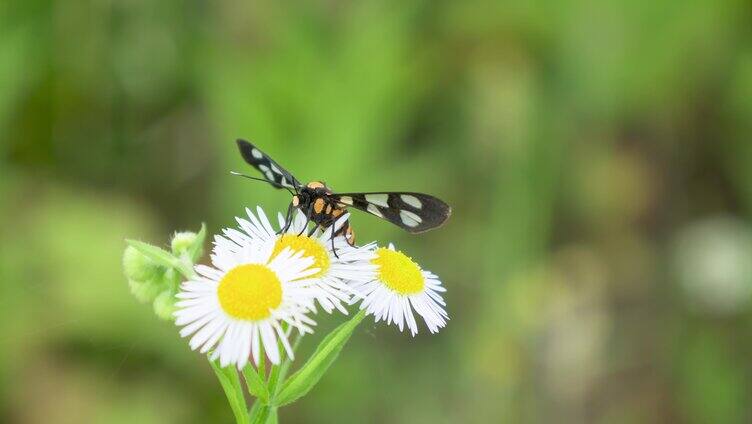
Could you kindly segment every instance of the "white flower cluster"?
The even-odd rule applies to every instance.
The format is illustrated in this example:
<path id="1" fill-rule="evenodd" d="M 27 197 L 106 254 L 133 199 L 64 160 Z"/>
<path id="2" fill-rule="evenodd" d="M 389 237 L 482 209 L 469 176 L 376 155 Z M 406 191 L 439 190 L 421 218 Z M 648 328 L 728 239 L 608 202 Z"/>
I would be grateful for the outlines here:
<path id="1" fill-rule="evenodd" d="M 302 213 L 295 215 L 286 232 L 281 233 L 274 228 L 261 208 L 255 213 L 247 209 L 247 219 L 237 218 L 239 228 L 229 228 L 215 236 L 211 258 L 212 266 L 195 266 L 197 276 L 183 283 L 177 295 L 175 318 L 183 337 L 191 336 L 190 347 L 208 353 L 224 367 L 232 363 L 242 369 L 252 357 L 256 365 L 263 353 L 276 365 L 281 360 L 280 345 L 291 360 L 294 354 L 287 339 L 294 328 L 301 333 L 312 333 L 315 322 L 309 317 L 319 307 L 330 314 L 336 310 L 347 315 L 347 306 L 357 303 L 378 321 L 382 320 L 397 325 L 401 331 L 406 325 L 414 336 L 417 332 L 416 312 L 425 322 L 430 332 L 436 332 L 445 325 L 448 318 L 441 292 L 445 291 L 436 275 L 422 269 L 408 257 L 391 245 L 379 248 L 373 243 L 359 247 L 350 246 L 342 235 L 331 240 L 332 231 L 318 229 L 309 236 L 307 222 Z M 346 213 L 335 224 L 335 231 L 349 218 Z M 284 218 L 279 213 L 278 228 L 286 228 Z"/>

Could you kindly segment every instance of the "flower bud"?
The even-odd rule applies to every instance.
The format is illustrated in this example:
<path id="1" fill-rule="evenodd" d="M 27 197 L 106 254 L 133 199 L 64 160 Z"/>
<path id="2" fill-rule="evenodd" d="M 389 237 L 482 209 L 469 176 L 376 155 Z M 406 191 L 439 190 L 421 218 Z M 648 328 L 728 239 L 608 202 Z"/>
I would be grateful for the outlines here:
<path id="1" fill-rule="evenodd" d="M 140 282 L 144 282 L 154 280 L 161 276 L 162 270 L 160 266 L 133 247 L 131 246 L 127 246 L 123 255 L 123 261 L 124 273 L 129 280 Z"/>
<path id="2" fill-rule="evenodd" d="M 144 303 L 153 301 L 163 289 L 159 283 L 159 279 L 155 279 L 147 281 L 140 281 L 129 279 L 128 282 L 131 292 L 140 302 Z"/>
<path id="3" fill-rule="evenodd" d="M 176 293 L 172 290 L 165 290 L 156 297 L 153 304 L 154 311 L 159 318 L 164 320 L 168 320 L 170 321 L 174 320 L 173 314 L 176 310 L 175 304 L 177 300 L 175 296 Z"/>
<path id="4" fill-rule="evenodd" d="M 186 232 L 176 232 L 173 236 L 171 243 L 171 247 L 174 254 L 178 255 L 185 252 L 190 250 L 194 244 L 196 240 L 197 234 L 186 230 Z"/>
<path id="5" fill-rule="evenodd" d="M 176 232 L 173 237 L 171 243 L 171 247 L 173 254 L 179 257 L 182 257 L 186 255 L 192 260 L 196 260 L 202 256 L 203 252 L 203 246 L 205 231 L 202 230 L 199 234 L 187 231 L 185 232 Z"/>

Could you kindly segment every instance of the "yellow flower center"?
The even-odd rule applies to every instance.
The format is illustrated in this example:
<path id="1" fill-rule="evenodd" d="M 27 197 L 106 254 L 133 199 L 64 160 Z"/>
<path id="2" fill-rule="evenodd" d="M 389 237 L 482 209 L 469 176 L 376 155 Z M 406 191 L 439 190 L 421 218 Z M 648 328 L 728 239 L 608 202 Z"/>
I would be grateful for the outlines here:
<path id="1" fill-rule="evenodd" d="M 282 285 L 276 274 L 266 266 L 258 264 L 248 264 L 238 266 L 232 269 L 219 281 L 218 296 L 221 307 L 229 315 L 237 319 L 255 321 L 267 318 L 271 315 L 271 311 L 279 306 L 282 300 Z"/>
<path id="2" fill-rule="evenodd" d="M 395 251 L 385 248 L 379 248 L 376 252 L 376 257 L 370 262 L 379 266 L 378 275 L 379 279 L 396 292 L 403 295 L 408 295 L 418 293 L 424 289 L 425 281 L 420 268 L 411 258 L 399 251 Z"/>
<path id="3" fill-rule="evenodd" d="M 294 252 L 302 251 L 304 256 L 311 257 L 315 260 L 311 268 L 318 268 L 319 272 L 307 278 L 315 278 L 323 275 L 328 271 L 330 264 L 330 259 L 326 250 L 319 241 L 310 237 L 303 235 L 299 236 L 291 234 L 285 234 L 277 240 L 272 254 L 272 258 L 288 247 Z"/>

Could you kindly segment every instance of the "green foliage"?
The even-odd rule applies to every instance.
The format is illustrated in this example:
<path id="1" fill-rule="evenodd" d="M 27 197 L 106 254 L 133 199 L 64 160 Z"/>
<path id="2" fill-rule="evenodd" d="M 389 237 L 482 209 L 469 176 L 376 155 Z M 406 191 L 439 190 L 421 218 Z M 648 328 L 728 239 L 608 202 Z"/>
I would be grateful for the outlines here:
<path id="1" fill-rule="evenodd" d="M 264 404 L 269 404 L 270 396 L 265 382 L 251 363 L 248 363 L 242 372 L 244 376 L 249 393 L 260 400 Z"/>
<path id="2" fill-rule="evenodd" d="M 215 373 L 224 391 L 234 415 L 237 424 L 246 424 L 250 423 L 245 400 L 237 371 L 233 366 L 223 368 L 215 361 L 209 361 L 211 366 Z"/>
<path id="3" fill-rule="evenodd" d="M 191 264 L 187 264 L 179 258 L 168 252 L 158 247 L 136 240 L 126 240 L 130 247 L 135 248 L 140 253 L 164 269 L 179 269 L 182 274 L 187 277 L 192 276 L 192 271 L 189 266 Z"/>
<path id="4" fill-rule="evenodd" d="M 123 268 L 132 293 L 138 300 L 145 303 L 152 302 L 155 314 L 162 320 L 172 320 L 175 309 L 176 295 L 180 281 L 194 276 L 193 263 L 201 258 L 206 235 L 206 226 L 202 224 L 200 231 L 196 233 L 189 232 L 175 233 L 171 241 L 171 252 L 138 240 L 126 240 L 128 244 L 123 255 Z"/>
<path id="5" fill-rule="evenodd" d="M 142 281 L 138 280 L 129 279 L 128 282 L 131 292 L 140 302 L 145 303 L 154 302 L 157 297 L 159 296 L 163 289 L 164 288 L 154 282 L 158 280 L 151 279 Z"/>
<path id="6" fill-rule="evenodd" d="M 148 256 L 140 252 L 136 247 L 128 246 L 125 250 L 123 257 L 123 266 L 126 277 L 130 280 L 140 281 L 142 282 L 157 279 L 163 271 L 163 266 L 154 261 Z"/>
<path id="7" fill-rule="evenodd" d="M 264 368 L 255 369 L 253 364 L 248 363 L 241 373 L 232 366 L 222 368 L 217 361 L 209 361 L 223 389 L 238 424 L 270 424 L 278 422 L 278 408 L 294 402 L 307 394 L 319 381 L 335 360 L 355 329 L 365 316 L 365 311 L 361 311 L 352 318 L 336 328 L 323 338 L 319 345 L 300 370 L 285 381 L 286 370 L 291 362 L 289 358 L 285 359 L 281 365 L 273 365 L 270 371 L 268 381 L 264 381 Z M 242 372 L 245 379 L 248 392 L 255 400 L 251 409 L 247 410 L 245 397 L 239 376 Z M 281 389 L 277 390 L 278 384 L 283 384 Z"/>
<path id="8" fill-rule="evenodd" d="M 365 316 L 365 311 L 361 310 L 352 318 L 339 326 L 325 337 L 320 343 L 314 352 L 308 359 L 304 365 L 283 384 L 279 393 L 274 399 L 275 405 L 282 406 L 291 403 L 304 396 L 314 387 L 334 362 L 354 331 Z"/>
<path id="9" fill-rule="evenodd" d="M 173 320 L 173 314 L 176 310 L 175 303 L 175 292 L 173 288 L 162 292 L 153 300 L 153 308 L 156 315 L 163 320 Z M 174 271 L 168 269 L 168 273 Z"/>
<path id="10" fill-rule="evenodd" d="M 253 424 L 263 424 L 268 423 L 274 407 L 268 405 L 264 405 L 259 403 L 260 404 L 254 404 L 254 408 L 251 410 L 250 417 L 250 422 Z"/>
<path id="11" fill-rule="evenodd" d="M 174 255 L 181 257 L 186 256 L 192 263 L 201 259 L 203 252 L 203 247 L 206 236 L 206 225 L 202 223 L 201 228 L 198 233 L 188 232 L 181 232 L 175 233 L 171 241 L 171 249 Z"/>
<path id="12" fill-rule="evenodd" d="M 751 375 L 750 302 L 728 302 L 736 307 L 708 310 L 673 262 L 675 241 L 698 221 L 722 216 L 749 230 L 752 213 L 752 17 L 747 1 L 675 0 L 524 2 L 474 0 L 459 2 L 247 2 L 60 2 L 0 2 L 0 315 L 0 422 L 226 422 L 233 419 L 200 357 L 189 351 L 170 322 L 159 323 L 128 291 L 169 312 L 168 294 L 155 301 L 176 276 L 151 284 L 166 265 L 141 253 L 123 279 L 124 237 L 153 241 L 173 253 L 164 235 L 205 220 L 212 235 L 251 205 L 284 211 L 289 194 L 227 175 L 229 170 L 247 171 L 232 143 L 237 136 L 252 139 L 303 180 L 319 178 L 341 191 L 396 189 L 426 191 L 446 199 L 455 210 L 443 229 L 413 237 L 363 214 L 352 214 L 358 241 L 391 240 L 415 255 L 445 282 L 452 321 L 438 336 L 406 337 L 389 328 L 369 325 L 306 397 L 282 409 L 282 421 L 339 423 L 366 416 L 373 422 L 539 422 L 750 421 L 752 393 L 742 377 Z M 743 275 L 727 267 L 740 252 L 715 252 L 707 265 L 721 276 Z M 726 298 L 751 282 L 722 278 L 723 284 L 701 285 L 715 298 Z M 334 323 L 326 314 L 315 316 L 321 328 Z M 710 248 L 701 239 L 695 247 L 701 252 Z"/>

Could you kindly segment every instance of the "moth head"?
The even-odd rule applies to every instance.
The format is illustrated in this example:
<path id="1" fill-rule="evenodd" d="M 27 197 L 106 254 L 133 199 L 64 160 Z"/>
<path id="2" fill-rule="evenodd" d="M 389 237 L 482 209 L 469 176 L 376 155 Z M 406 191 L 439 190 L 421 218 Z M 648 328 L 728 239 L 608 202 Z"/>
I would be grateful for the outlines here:
<path id="1" fill-rule="evenodd" d="M 298 194 L 294 195 L 292 199 L 292 205 L 293 207 L 305 210 L 309 207 L 311 202 L 313 198 L 313 194 L 312 190 L 308 189 L 308 187 L 303 187 Z"/>

